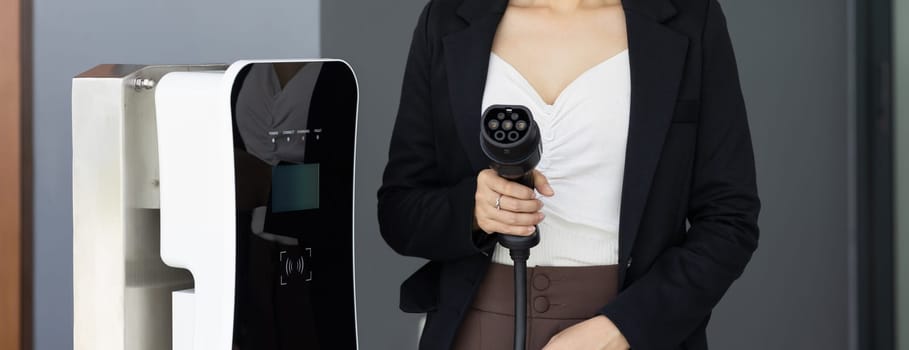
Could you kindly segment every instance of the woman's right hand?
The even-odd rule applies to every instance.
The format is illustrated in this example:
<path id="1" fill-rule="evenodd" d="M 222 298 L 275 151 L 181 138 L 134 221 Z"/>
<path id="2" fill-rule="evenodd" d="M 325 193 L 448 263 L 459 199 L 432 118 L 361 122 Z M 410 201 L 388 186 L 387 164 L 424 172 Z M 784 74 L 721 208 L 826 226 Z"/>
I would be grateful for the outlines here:
<path id="1" fill-rule="evenodd" d="M 506 179 L 500 176 L 493 169 L 485 169 L 478 174 L 477 181 L 477 188 L 475 196 L 475 226 L 488 234 L 498 233 L 522 236 L 528 236 L 535 231 L 535 226 L 543 220 L 544 216 L 540 210 L 544 204 L 534 195 L 534 190 L 518 183 Z M 548 197 L 554 195 L 553 191 L 546 178 L 538 170 L 533 170 L 534 183 L 537 190 L 543 195 Z M 497 199 L 499 204 L 498 209 L 496 205 Z"/>

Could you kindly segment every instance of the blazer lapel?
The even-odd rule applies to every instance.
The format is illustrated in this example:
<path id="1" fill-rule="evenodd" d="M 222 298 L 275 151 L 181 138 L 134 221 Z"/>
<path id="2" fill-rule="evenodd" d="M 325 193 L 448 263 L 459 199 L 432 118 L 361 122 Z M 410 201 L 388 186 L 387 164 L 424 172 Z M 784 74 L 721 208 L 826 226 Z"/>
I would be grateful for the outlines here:
<path id="1" fill-rule="evenodd" d="M 443 47 L 451 106 L 460 140 L 475 170 L 489 167 L 489 162 L 480 148 L 480 126 L 482 101 L 491 49 L 496 31 L 507 4 L 507 0 L 467 0 L 458 8 L 458 14 L 468 22 L 468 27 L 443 37 Z"/>
<path id="2" fill-rule="evenodd" d="M 624 0 L 625 7 L 631 75 L 631 106 L 622 193 L 619 232 L 619 264 L 630 265 L 630 255 L 640 225 L 653 178 L 657 167 L 665 138 L 670 127 L 688 49 L 688 38 L 660 23 L 673 16 L 675 11 L 670 2 L 662 0 Z M 624 280 L 625 269 L 620 269 L 620 282 Z"/>

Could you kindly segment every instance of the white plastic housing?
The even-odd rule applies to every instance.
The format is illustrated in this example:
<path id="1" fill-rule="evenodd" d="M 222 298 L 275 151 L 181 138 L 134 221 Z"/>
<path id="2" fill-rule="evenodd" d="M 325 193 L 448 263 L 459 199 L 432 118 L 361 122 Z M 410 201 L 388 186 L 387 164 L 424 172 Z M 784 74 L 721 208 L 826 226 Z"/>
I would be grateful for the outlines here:
<path id="1" fill-rule="evenodd" d="M 235 256 L 235 221 L 232 125 L 229 104 L 230 83 L 224 79 L 224 72 L 174 72 L 166 75 L 159 81 L 156 92 L 161 214 L 161 257 L 167 265 L 189 270 L 194 280 L 194 291 L 183 291 L 194 295 L 191 304 L 196 310 L 174 309 L 175 326 L 183 323 L 177 318 L 194 317 L 192 347 L 188 347 L 187 339 L 174 338 L 174 349 L 230 349 L 233 319 Z"/>

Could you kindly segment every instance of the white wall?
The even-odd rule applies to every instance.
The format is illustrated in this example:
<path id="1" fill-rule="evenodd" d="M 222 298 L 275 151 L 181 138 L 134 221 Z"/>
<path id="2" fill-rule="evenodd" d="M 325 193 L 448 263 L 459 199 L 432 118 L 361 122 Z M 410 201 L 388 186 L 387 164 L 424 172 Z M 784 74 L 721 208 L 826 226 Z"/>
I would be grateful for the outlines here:
<path id="1" fill-rule="evenodd" d="M 34 142 L 34 345 L 36 350 L 72 349 L 72 228 L 70 94 L 70 78 L 99 63 L 192 63 L 229 62 L 239 58 L 315 57 L 319 55 L 319 0 L 313 0 L 159 0 L 149 1 L 127 0 L 34 0 Z"/>

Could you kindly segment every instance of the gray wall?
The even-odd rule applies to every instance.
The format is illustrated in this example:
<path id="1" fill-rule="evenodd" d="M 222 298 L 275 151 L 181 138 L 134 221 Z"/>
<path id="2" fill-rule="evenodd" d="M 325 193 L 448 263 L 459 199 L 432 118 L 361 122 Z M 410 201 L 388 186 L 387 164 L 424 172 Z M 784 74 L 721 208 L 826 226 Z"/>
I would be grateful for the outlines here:
<path id="1" fill-rule="evenodd" d="M 896 203 L 895 211 L 896 215 L 896 262 L 895 266 L 897 306 L 896 333 L 898 349 L 903 350 L 909 350 L 909 0 L 894 0 L 894 18 L 895 86 L 895 135 Z"/>
<path id="2" fill-rule="evenodd" d="M 412 314 L 405 314 L 398 309 L 398 295 L 400 282 L 419 267 L 422 260 L 400 257 L 388 247 L 379 234 L 376 209 L 376 191 L 381 183 L 381 177 L 387 158 L 388 145 L 397 108 L 404 66 L 412 32 L 425 0 L 396 0 L 394 5 L 384 1 L 364 0 L 330 0 L 322 2 L 322 54 L 326 57 L 342 58 L 349 61 L 357 73 L 361 96 L 359 112 L 357 160 L 356 215 L 355 222 L 357 233 L 356 243 L 357 299 L 360 342 L 363 349 L 416 349 L 419 318 Z"/>
<path id="3" fill-rule="evenodd" d="M 34 0 L 34 7 L 34 186 L 34 345 L 37 350 L 72 349 L 72 248 L 70 94 L 71 77 L 99 63 L 184 63 L 229 62 L 239 58 L 316 57 L 319 53 L 319 0 L 271 0 L 249 1 L 231 0 L 159 1 L 114 0 L 72 1 L 66 0 Z"/>
<path id="4" fill-rule="evenodd" d="M 759 2 L 722 0 L 736 49 L 755 147 L 760 193 L 763 205 L 760 221 L 762 233 L 759 248 L 744 275 L 731 289 L 717 309 L 709 328 L 710 342 L 717 349 L 846 349 L 849 345 L 848 282 L 848 173 L 848 74 L 847 5 L 845 0 L 772 0 Z"/>
<path id="5" fill-rule="evenodd" d="M 764 205 L 761 220 L 762 235 L 760 247 L 742 279 L 735 284 L 715 312 L 709 331 L 711 345 L 718 349 L 846 349 L 848 345 L 848 292 L 847 119 L 847 21 L 845 0 L 775 0 L 756 2 L 723 0 L 738 57 L 756 151 L 760 192 Z M 377 229 L 374 191 L 379 185 L 399 95 L 403 66 L 416 17 L 425 0 L 398 1 L 395 5 L 367 0 L 333 0 L 322 3 L 322 54 L 350 59 L 359 76 L 362 93 L 357 173 L 358 183 L 358 288 L 369 288 L 358 295 L 362 341 L 371 348 L 414 348 L 417 318 L 397 311 L 398 284 L 419 265 L 417 260 L 398 257 L 382 242 Z"/>

